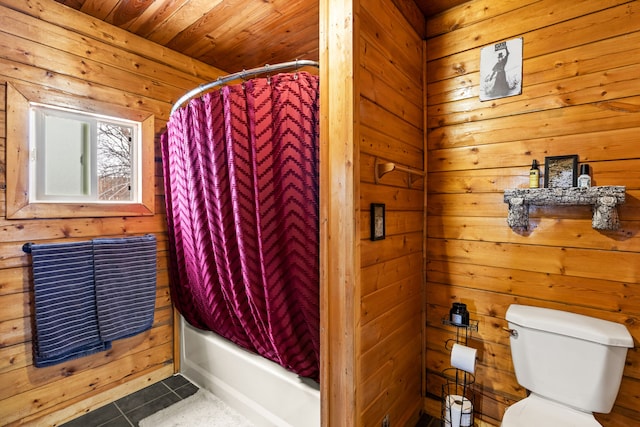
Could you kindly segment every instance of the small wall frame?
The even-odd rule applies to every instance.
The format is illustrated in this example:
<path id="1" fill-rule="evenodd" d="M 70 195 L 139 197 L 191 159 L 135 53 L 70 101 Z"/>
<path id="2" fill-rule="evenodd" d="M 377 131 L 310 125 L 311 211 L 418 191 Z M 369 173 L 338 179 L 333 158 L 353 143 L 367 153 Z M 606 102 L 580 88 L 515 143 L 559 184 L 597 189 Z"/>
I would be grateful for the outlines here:
<path id="1" fill-rule="evenodd" d="M 565 155 L 563 156 L 549 156 L 545 157 L 544 188 L 569 188 L 577 186 L 577 173 L 578 155 Z"/>
<path id="2" fill-rule="evenodd" d="M 371 219 L 371 240 L 373 241 L 385 239 L 386 229 L 385 204 L 377 203 L 371 203 L 370 211 Z"/>
<path id="3" fill-rule="evenodd" d="M 480 101 L 484 101 L 518 95 L 522 93 L 523 46 L 523 38 L 517 38 L 515 39 L 499 42 L 485 47 L 481 49 L 480 58 L 480 76 L 479 95 Z"/>

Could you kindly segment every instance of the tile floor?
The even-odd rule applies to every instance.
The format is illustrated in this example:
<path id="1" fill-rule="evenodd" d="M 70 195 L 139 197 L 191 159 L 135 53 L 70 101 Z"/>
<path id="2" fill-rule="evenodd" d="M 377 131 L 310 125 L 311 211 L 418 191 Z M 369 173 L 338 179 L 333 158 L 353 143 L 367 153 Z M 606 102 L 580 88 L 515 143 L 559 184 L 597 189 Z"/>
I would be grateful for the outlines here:
<path id="1" fill-rule="evenodd" d="M 182 375 L 175 375 L 164 380 L 147 387 L 137 392 L 88 413 L 61 426 L 62 427 L 137 427 L 140 420 L 183 399 L 192 395 L 199 389 Z"/>
<path id="2" fill-rule="evenodd" d="M 439 419 L 433 417 L 425 414 L 423 414 L 420 419 L 416 426 L 417 427 L 440 427 L 441 423 Z"/>
<path id="3" fill-rule="evenodd" d="M 99 408 L 65 424 L 60 427 L 137 427 L 140 420 L 194 394 L 199 388 L 183 376 L 178 374 L 152 385 L 103 407 Z M 423 415 L 415 427 L 440 427 L 440 421 L 427 415 Z"/>

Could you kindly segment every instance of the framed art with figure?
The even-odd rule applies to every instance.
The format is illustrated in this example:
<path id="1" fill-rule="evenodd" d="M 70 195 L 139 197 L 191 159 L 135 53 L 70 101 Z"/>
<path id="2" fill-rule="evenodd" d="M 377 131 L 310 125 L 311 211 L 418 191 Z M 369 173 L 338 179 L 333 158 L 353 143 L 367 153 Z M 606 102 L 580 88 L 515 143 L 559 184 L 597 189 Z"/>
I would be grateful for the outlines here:
<path id="1" fill-rule="evenodd" d="M 480 62 L 480 91 L 479 96 L 481 101 L 495 99 L 522 94 L 522 84 L 523 38 L 517 38 L 507 41 L 501 42 L 482 48 Z"/>

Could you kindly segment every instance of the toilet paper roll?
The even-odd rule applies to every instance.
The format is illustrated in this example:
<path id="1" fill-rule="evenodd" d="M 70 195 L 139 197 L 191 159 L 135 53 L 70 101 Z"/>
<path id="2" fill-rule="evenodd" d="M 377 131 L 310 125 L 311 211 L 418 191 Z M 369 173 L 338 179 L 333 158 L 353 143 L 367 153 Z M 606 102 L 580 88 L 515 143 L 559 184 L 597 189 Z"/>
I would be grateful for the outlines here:
<path id="1" fill-rule="evenodd" d="M 476 349 L 459 344 L 455 343 L 453 346 L 451 354 L 451 365 L 456 368 L 463 370 L 469 373 L 474 374 L 475 369 L 476 357 Z"/>
<path id="2" fill-rule="evenodd" d="M 471 427 L 473 424 L 473 406 L 470 400 L 459 395 L 447 395 L 445 399 L 445 410 L 444 419 L 446 427 Z"/>

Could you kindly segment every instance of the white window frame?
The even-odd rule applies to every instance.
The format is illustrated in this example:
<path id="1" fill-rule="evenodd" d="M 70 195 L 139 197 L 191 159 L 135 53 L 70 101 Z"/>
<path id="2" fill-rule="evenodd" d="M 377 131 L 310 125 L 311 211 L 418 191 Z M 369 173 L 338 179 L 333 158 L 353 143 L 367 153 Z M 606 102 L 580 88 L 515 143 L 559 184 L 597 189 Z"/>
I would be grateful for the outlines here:
<path id="1" fill-rule="evenodd" d="M 141 137 L 141 123 L 135 121 L 52 106 L 36 103 L 30 103 L 30 184 L 29 199 L 31 203 L 38 202 L 49 202 L 53 203 L 74 202 L 79 203 L 88 202 L 111 204 L 118 203 L 140 203 L 140 189 L 142 185 L 142 177 L 138 165 Z M 87 124 L 88 128 L 86 132 L 83 153 L 83 194 L 68 195 L 54 194 L 48 194 L 46 182 L 47 149 L 46 144 L 46 117 L 53 117 L 81 121 Z M 131 176 L 131 198 L 127 200 L 120 200 L 114 201 L 100 199 L 98 193 L 98 170 L 97 163 L 99 123 L 108 123 L 132 129 Z"/>

